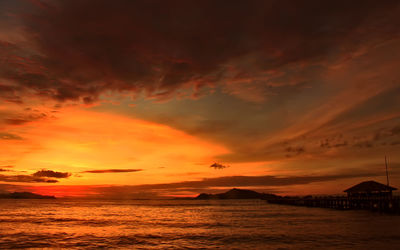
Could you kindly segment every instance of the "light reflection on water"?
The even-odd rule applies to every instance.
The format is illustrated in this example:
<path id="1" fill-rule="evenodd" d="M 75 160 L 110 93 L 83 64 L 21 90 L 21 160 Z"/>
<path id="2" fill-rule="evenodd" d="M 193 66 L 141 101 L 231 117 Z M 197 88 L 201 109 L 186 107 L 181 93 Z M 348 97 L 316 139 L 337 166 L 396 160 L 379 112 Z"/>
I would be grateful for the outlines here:
<path id="1" fill-rule="evenodd" d="M 400 249 L 400 216 L 382 215 L 365 211 L 341 211 L 325 209 L 272 205 L 260 200 L 203 201 L 185 200 L 157 200 L 107 201 L 69 200 L 0 200 L 0 248 L 140 248 L 144 249 L 159 248 L 209 248 L 264 249 L 291 248 L 374 249 Z"/>

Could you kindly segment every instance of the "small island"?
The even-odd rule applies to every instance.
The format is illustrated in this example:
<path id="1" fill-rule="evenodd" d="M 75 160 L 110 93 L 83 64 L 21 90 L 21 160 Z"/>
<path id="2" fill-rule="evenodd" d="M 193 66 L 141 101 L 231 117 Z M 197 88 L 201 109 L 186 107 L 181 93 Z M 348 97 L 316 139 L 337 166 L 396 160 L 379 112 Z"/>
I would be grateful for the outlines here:
<path id="1" fill-rule="evenodd" d="M 269 199 L 278 198 L 279 196 L 272 194 L 261 193 L 251 190 L 233 188 L 233 189 L 230 190 L 224 193 L 212 194 L 202 193 L 200 194 L 196 197 L 194 199 L 204 200 L 215 199 Z"/>
<path id="2" fill-rule="evenodd" d="M 14 192 L 12 193 L 0 193 L 0 199 L 55 199 L 55 196 L 42 195 L 29 192 Z"/>

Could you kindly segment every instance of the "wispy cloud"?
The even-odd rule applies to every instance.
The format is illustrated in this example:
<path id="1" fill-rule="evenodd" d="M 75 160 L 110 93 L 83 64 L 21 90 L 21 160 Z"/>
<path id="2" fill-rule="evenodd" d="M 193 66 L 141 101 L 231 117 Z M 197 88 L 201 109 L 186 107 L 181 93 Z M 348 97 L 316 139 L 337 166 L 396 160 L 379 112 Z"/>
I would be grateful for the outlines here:
<path id="1" fill-rule="evenodd" d="M 81 173 L 119 173 L 136 172 L 143 171 L 143 169 L 103 169 L 99 170 L 90 170 L 84 171 Z"/>

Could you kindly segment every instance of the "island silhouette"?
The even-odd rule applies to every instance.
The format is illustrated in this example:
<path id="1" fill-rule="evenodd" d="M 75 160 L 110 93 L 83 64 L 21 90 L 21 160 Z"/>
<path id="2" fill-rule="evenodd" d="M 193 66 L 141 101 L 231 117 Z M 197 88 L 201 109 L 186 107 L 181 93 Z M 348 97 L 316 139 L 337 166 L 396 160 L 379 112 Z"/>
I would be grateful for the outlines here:
<path id="1" fill-rule="evenodd" d="M 55 199 L 55 196 L 43 195 L 33 193 L 29 192 L 15 192 L 11 193 L 0 193 L 0 199 Z"/>
<path id="2" fill-rule="evenodd" d="M 212 194 L 202 193 L 200 194 L 196 197 L 194 199 L 204 200 L 213 199 L 269 199 L 278 198 L 279 196 L 273 194 L 261 193 L 251 190 L 234 188 L 224 193 Z"/>

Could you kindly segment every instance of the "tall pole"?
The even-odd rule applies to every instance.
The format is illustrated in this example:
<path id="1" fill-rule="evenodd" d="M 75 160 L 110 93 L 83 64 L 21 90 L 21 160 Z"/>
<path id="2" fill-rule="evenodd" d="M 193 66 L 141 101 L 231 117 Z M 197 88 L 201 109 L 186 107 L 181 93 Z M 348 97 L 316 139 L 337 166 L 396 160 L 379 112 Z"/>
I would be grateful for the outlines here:
<path id="1" fill-rule="evenodd" d="M 389 180 L 388 171 L 387 158 L 385 154 L 385 160 L 386 172 L 387 182 L 387 186 L 389 186 Z"/>

